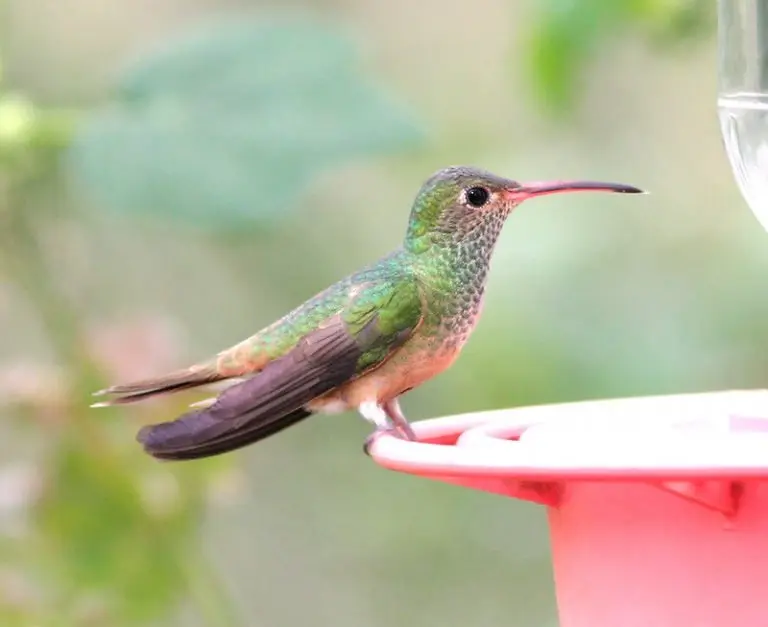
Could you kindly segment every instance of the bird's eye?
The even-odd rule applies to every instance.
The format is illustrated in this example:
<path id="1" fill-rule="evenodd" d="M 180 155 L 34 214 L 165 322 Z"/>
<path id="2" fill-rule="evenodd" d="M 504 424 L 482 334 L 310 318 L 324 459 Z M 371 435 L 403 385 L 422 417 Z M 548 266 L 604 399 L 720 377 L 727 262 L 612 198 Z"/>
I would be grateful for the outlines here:
<path id="1" fill-rule="evenodd" d="M 466 190 L 466 200 L 471 207 L 479 208 L 484 206 L 488 201 L 490 197 L 490 193 L 485 187 L 473 187 Z"/>

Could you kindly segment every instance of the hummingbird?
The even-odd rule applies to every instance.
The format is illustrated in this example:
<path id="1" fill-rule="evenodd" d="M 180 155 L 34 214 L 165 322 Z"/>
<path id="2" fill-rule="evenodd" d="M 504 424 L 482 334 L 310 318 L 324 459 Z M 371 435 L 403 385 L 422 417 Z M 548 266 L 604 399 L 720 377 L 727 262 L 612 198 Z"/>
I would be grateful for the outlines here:
<path id="1" fill-rule="evenodd" d="M 507 216 L 524 200 L 549 194 L 583 191 L 643 193 L 639 188 L 622 184 L 587 181 L 563 181 L 520 183 L 474 167 L 454 166 L 439 170 L 423 183 L 412 206 L 402 246 L 374 263 L 332 285 L 249 338 L 196 365 L 153 378 L 111 386 L 94 395 L 112 397 L 93 406 L 118 405 L 212 384 L 227 385 L 219 394 L 190 406 L 190 411 L 172 421 L 142 426 L 136 437 L 147 453 L 161 460 L 189 460 L 223 454 L 260 441 L 314 415 L 356 410 L 375 427 L 371 437 L 386 430 L 408 440 L 416 438 L 398 402 L 402 395 L 449 368 L 457 358 L 480 318 L 492 253 Z"/>

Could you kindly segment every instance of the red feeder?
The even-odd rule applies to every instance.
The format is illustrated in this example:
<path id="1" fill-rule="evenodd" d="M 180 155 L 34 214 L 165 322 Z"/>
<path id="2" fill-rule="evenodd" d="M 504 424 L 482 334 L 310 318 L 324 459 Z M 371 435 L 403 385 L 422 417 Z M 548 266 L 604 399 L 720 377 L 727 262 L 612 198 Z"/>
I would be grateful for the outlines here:
<path id="1" fill-rule="evenodd" d="M 529 407 L 428 420 L 413 425 L 419 442 L 408 442 L 389 435 L 379 436 L 369 450 L 376 462 L 387 468 L 538 503 L 548 508 L 557 601 L 561 627 L 757 627 L 768 622 L 768 391 L 756 390 L 610 400 Z"/>

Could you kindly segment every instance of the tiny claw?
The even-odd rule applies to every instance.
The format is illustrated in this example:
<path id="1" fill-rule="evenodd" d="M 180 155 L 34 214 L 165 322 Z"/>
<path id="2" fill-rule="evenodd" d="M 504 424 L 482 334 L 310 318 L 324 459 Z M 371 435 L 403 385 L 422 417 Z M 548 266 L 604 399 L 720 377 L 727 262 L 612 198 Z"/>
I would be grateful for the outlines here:
<path id="1" fill-rule="evenodd" d="M 393 435 L 396 437 L 401 438 L 401 436 L 395 429 L 391 428 L 383 428 L 381 429 L 377 429 L 367 436 L 363 444 L 363 451 L 366 456 L 371 456 L 370 449 L 376 440 L 382 435 L 386 434 Z"/>
<path id="2" fill-rule="evenodd" d="M 107 402 L 97 402 L 90 405 L 90 408 L 100 408 L 107 407 L 111 406 L 111 403 Z"/>
<path id="3" fill-rule="evenodd" d="M 366 437 L 364 441 L 362 449 L 363 449 L 363 453 L 367 456 L 371 457 L 370 448 L 374 442 L 377 438 L 379 432 L 376 431 Z"/>
<path id="4" fill-rule="evenodd" d="M 92 396 L 102 396 L 107 394 L 109 390 L 110 389 L 106 388 L 104 389 L 98 390 L 92 393 Z"/>

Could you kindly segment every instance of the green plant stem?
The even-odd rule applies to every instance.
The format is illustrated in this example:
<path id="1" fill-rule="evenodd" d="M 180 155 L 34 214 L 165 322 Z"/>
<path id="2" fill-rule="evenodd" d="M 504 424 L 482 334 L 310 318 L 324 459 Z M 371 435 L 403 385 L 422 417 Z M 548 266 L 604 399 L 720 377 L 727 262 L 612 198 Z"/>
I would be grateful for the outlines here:
<path id="1" fill-rule="evenodd" d="M 201 555 L 192 556 L 185 552 L 178 557 L 179 564 L 185 576 L 190 598 L 195 603 L 206 622 L 213 627 L 236 627 L 241 624 L 236 615 L 226 590 L 225 586 L 218 576 L 213 566 Z"/>
<path id="2" fill-rule="evenodd" d="M 54 278 L 46 266 L 43 255 L 31 226 L 20 211 L 11 210 L 7 214 L 4 231 L 5 240 L 3 244 L 5 265 L 10 276 L 35 307 L 42 320 L 54 351 L 59 359 L 68 366 L 74 366 L 81 371 L 85 369 L 76 367 L 81 363 L 90 361 L 82 348 L 80 331 L 75 311 L 71 305 L 56 288 Z"/>

